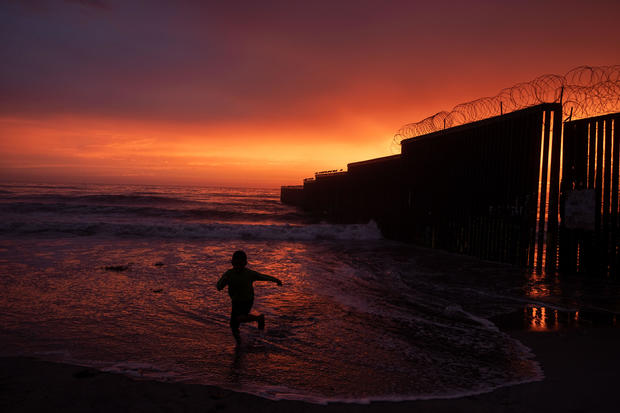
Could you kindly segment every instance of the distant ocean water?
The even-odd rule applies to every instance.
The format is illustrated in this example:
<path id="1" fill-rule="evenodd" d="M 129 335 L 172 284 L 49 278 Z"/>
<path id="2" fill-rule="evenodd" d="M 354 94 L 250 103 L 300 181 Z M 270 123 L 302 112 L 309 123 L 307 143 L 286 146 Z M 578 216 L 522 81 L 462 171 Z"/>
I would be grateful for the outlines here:
<path id="1" fill-rule="evenodd" d="M 89 366 L 139 377 L 216 385 L 276 399 L 283 398 L 322 402 L 333 400 L 364 401 L 455 397 L 488 391 L 501 386 L 542 379 L 543 372 L 528 349 L 496 327 L 491 317 L 542 303 L 567 312 L 574 303 L 551 282 L 521 275 L 520 271 L 384 240 L 375 224 L 335 225 L 321 222 L 279 202 L 279 190 L 158 186 L 1 184 L 0 193 L 0 354 L 25 355 Z M 236 351 L 228 325 L 230 305 L 227 293 L 215 290 L 215 282 L 229 266 L 231 253 L 239 248 L 247 251 L 250 268 L 282 278 L 284 287 L 257 282 L 255 310 L 266 314 L 268 326 L 263 334 L 253 326 L 243 326 L 244 347 Z M 127 267 L 121 271 L 109 270 L 115 266 Z"/>

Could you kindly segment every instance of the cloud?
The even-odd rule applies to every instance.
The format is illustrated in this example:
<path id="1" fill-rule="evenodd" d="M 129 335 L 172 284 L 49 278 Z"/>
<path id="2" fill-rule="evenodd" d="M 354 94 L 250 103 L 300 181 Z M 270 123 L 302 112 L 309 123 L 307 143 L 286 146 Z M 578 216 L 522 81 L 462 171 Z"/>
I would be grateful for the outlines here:
<path id="1" fill-rule="evenodd" d="M 352 160 L 349 156 L 373 156 L 370 142 L 388 142 L 399 127 L 465 101 L 497 93 L 501 89 L 546 73 L 562 73 L 581 64 L 601 65 L 618 63 L 620 54 L 617 44 L 620 28 L 616 23 L 620 3 L 592 1 L 585 7 L 568 7 L 557 1 L 540 2 L 450 1 L 438 2 L 318 1 L 304 2 L 274 1 L 106 1 L 73 1 L 1 2 L 0 12 L 0 119 L 17 119 L 22 125 L 11 140 L 22 149 L 13 159 L 35 151 L 37 142 L 60 146 L 70 153 L 105 154 L 105 144 L 118 144 L 120 153 L 142 139 L 153 139 L 151 149 L 167 143 L 179 153 L 191 153 L 192 144 L 211 154 L 214 147 L 235 152 L 249 150 L 266 157 L 275 152 L 274 161 L 286 159 L 289 153 L 319 163 L 332 143 L 340 145 L 324 168 L 335 169 Z M 368 147 L 363 151 L 354 151 L 362 143 Z M 113 131 L 107 136 L 101 130 Z"/>
<path id="2" fill-rule="evenodd" d="M 486 2 L 418 5 L 410 2 L 310 2 L 302 5 L 292 2 L 243 2 L 233 5 L 223 2 L 123 2 L 77 1 L 81 7 L 110 9 L 110 13 L 84 13 L 72 4 L 54 7 L 42 15 L 6 5 L 0 21 L 4 28 L 2 54 L 5 64 L 0 66 L 0 113 L 17 115 L 66 114 L 191 122 L 293 122 L 303 119 L 337 121 L 343 112 L 366 114 L 417 101 L 435 93 L 444 84 L 506 77 L 500 88 L 542 73 L 529 68 L 555 60 L 559 73 L 584 62 L 566 64 L 566 57 L 556 55 L 567 48 L 564 42 L 549 47 L 549 32 L 557 32 L 568 38 L 567 32 L 558 30 L 558 19 L 547 19 L 551 7 L 542 6 L 531 16 L 526 8 Z M 600 32 L 616 26 L 599 21 L 596 26 L 583 28 L 580 37 L 597 36 L 606 41 Z M 510 78 L 516 59 L 527 74 L 521 79 Z M 601 20 L 614 15 L 593 7 Z M 537 47 L 532 48 L 530 37 L 536 39 Z M 526 43 L 519 39 L 527 34 Z"/>
<path id="3" fill-rule="evenodd" d="M 73 3 L 88 7 L 104 10 L 108 10 L 111 8 L 110 7 L 105 1 L 101 0 L 63 0 L 67 3 Z"/>

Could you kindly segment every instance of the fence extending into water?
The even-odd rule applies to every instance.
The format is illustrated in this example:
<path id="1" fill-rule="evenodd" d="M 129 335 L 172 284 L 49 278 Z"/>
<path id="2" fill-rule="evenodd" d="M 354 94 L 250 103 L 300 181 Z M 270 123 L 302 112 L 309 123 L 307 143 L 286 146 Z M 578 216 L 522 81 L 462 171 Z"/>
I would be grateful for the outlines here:
<path id="1" fill-rule="evenodd" d="M 619 263 L 620 240 L 619 233 L 619 213 L 620 143 L 617 126 L 620 119 L 620 113 L 606 115 L 564 123 L 564 142 L 562 180 L 562 223 L 560 237 L 560 269 L 575 272 L 599 272 L 616 274 Z"/>
<path id="2" fill-rule="evenodd" d="M 620 114 L 615 114 L 563 123 L 561 103 L 549 103 L 403 140 L 401 154 L 349 164 L 346 172 L 317 173 L 314 178 L 306 179 L 303 186 L 282 187 L 282 200 L 337 222 L 364 222 L 375 220 L 386 237 L 487 259 L 550 271 L 615 273 L 618 262 L 618 214 L 620 210 L 618 198 L 620 141 L 616 139 L 615 126 Z"/>

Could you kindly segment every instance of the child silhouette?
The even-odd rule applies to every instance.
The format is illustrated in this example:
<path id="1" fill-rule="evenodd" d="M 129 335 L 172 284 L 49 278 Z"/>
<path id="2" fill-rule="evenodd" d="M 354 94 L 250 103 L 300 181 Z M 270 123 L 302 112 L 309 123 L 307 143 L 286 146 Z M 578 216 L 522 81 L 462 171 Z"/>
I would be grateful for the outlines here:
<path id="1" fill-rule="evenodd" d="M 220 292 L 224 287 L 228 286 L 228 291 L 232 304 L 232 309 L 230 319 L 230 325 L 232 333 L 238 345 L 241 343 L 239 327 L 241 323 L 257 321 L 258 328 L 263 331 L 265 324 L 265 319 L 263 314 L 257 315 L 250 314 L 254 299 L 253 281 L 270 281 L 276 283 L 279 287 L 283 284 L 278 278 L 262 274 L 246 268 L 247 262 L 247 257 L 244 251 L 234 251 L 231 261 L 233 268 L 226 271 L 217 282 L 217 288 Z"/>

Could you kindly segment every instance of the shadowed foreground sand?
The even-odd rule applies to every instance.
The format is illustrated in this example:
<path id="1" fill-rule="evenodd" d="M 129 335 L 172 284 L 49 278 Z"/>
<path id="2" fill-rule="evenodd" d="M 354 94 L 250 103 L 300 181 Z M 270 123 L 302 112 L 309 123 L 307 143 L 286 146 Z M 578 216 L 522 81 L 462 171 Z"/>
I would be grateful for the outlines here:
<path id="1" fill-rule="evenodd" d="M 0 358 L 0 412 L 35 412 L 52 411 L 77 412 L 215 412 L 350 412 L 528 412 L 617 412 L 620 407 L 620 392 L 618 388 L 620 369 L 620 328 L 582 328 L 557 332 L 537 332 L 513 331 L 512 335 L 531 348 L 544 369 L 546 377 L 544 381 L 502 388 L 483 395 L 444 400 L 359 404 L 340 404 L 316 405 L 302 402 L 288 401 L 275 402 L 246 394 L 229 391 L 210 386 L 132 380 L 124 376 L 75 366 L 40 361 L 28 358 Z"/>

